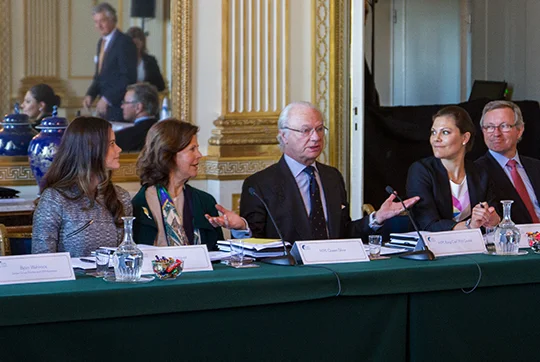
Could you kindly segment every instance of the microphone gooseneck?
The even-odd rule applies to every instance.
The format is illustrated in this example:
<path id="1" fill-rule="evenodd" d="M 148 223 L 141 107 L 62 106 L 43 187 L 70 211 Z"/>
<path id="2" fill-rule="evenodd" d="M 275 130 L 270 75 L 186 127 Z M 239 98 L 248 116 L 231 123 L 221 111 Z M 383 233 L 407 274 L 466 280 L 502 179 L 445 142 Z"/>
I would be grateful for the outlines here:
<path id="1" fill-rule="evenodd" d="M 271 264 L 284 265 L 297 265 L 296 261 L 292 255 L 291 255 L 286 246 L 285 241 L 281 232 L 275 220 L 266 203 L 261 196 L 257 194 L 257 193 L 253 187 L 249 187 L 248 191 L 249 191 L 250 195 L 254 196 L 261 202 L 270 218 L 273 225 L 279 236 L 281 240 L 284 252 L 284 255 L 280 257 L 262 259 L 263 262 Z"/>
<path id="2" fill-rule="evenodd" d="M 406 206 L 402 199 L 392 187 L 388 185 L 385 189 L 386 192 L 395 196 L 399 200 L 403 207 L 416 232 L 417 232 L 419 239 L 416 246 L 414 251 L 401 255 L 400 257 L 405 259 L 422 260 L 434 260 L 435 256 L 432 252 L 427 246 L 419 229 L 411 214 L 410 210 Z"/>

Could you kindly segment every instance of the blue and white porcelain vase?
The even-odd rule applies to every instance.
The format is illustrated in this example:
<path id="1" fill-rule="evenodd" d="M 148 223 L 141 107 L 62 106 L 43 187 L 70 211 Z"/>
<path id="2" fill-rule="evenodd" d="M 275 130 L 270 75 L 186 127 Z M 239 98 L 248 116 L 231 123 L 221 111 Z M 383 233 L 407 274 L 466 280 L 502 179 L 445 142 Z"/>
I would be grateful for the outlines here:
<path id="1" fill-rule="evenodd" d="M 0 124 L 2 127 L 0 130 L 0 156 L 26 156 L 30 142 L 37 132 L 32 127 L 27 115 L 20 113 L 19 103 L 16 103 L 14 109 L 14 113 L 5 116 Z"/>
<path id="2" fill-rule="evenodd" d="M 54 105 L 52 116 L 43 119 L 38 127 L 35 127 L 41 131 L 31 140 L 28 150 L 28 156 L 32 172 L 39 186 L 41 186 L 41 180 L 49 168 L 56 154 L 63 135 L 68 125 L 67 118 L 57 117 L 57 107 Z"/>

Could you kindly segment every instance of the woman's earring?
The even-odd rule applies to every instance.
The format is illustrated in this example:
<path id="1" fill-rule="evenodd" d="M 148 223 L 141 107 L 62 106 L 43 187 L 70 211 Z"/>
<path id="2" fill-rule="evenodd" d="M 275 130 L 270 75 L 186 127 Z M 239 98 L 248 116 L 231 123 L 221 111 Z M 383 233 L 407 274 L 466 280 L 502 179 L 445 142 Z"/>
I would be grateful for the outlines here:
<path id="1" fill-rule="evenodd" d="M 43 110 L 43 108 L 41 107 L 38 109 L 41 113 Z"/>

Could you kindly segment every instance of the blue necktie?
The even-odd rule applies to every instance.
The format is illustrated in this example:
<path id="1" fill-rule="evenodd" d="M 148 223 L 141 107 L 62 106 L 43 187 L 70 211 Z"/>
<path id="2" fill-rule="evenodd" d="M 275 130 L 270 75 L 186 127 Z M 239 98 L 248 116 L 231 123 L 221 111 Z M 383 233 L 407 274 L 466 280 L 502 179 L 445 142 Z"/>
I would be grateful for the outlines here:
<path id="1" fill-rule="evenodd" d="M 310 195 L 311 211 L 309 217 L 312 233 L 312 238 L 315 240 L 323 239 L 327 239 L 328 235 L 325 217 L 321 199 L 319 186 L 316 180 L 315 175 L 315 168 L 312 166 L 307 166 L 303 171 L 307 173 L 309 177 L 309 191 Z"/>

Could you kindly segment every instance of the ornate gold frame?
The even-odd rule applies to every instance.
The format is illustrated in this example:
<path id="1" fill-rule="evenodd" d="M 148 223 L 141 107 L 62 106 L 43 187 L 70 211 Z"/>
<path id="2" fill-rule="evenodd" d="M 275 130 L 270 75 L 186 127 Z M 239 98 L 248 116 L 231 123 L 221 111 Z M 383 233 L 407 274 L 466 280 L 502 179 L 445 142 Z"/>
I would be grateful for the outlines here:
<path id="1" fill-rule="evenodd" d="M 172 87 L 170 95 L 174 117 L 191 122 L 190 90 L 191 86 L 191 22 L 192 0 L 170 0 L 171 16 L 172 50 L 171 58 L 172 66 Z M 6 157 L 0 157 L 0 186 L 36 185 L 36 182 L 31 172 L 27 157 L 22 156 L 18 157 Z M 9 111 L 11 89 L 10 85 L 11 65 L 10 51 L 0 53 L 0 102 L 3 106 L 3 115 Z M 135 171 L 135 165 L 138 154 L 122 154 L 120 162 L 122 167 L 113 174 L 113 182 L 131 182 L 139 180 Z M 10 17 L 6 16 L 0 24 L 0 44 L 4 44 L 6 49 L 10 49 L 11 36 Z M 5 14 L 10 14 L 10 0 L 0 0 L 0 10 Z"/>
<path id="2" fill-rule="evenodd" d="M 330 18 L 330 29 L 334 29 L 326 39 L 330 50 L 328 69 L 330 76 L 328 90 L 330 94 L 328 100 L 331 111 L 329 119 L 331 132 L 329 143 L 329 157 L 326 161 L 345 171 L 348 156 L 339 143 L 347 134 L 347 121 L 344 109 L 347 93 L 345 85 L 346 59 L 343 41 L 346 37 L 346 24 L 348 20 L 343 15 L 343 11 L 351 3 L 347 0 L 339 0 L 335 3 L 331 0 L 313 0 L 314 11 L 322 3 L 329 8 Z M 172 51 L 171 58 L 172 66 L 170 98 L 174 117 L 191 122 L 191 86 L 192 16 L 193 0 L 169 0 L 171 13 Z M 214 157 L 205 158 L 200 162 L 199 179 L 241 179 L 275 162 L 275 158 L 251 156 L 242 159 L 222 155 L 218 158 Z M 26 157 L 0 157 L 0 186 L 35 185 Z M 11 58 L 9 51 L 0 54 L 0 104 L 5 108 L 9 107 L 11 88 L 10 90 Z M 135 171 L 136 154 L 121 154 L 121 168 L 115 172 L 113 178 L 114 182 L 133 182 L 139 181 Z M 0 25 L 0 44 L 9 44 L 11 37 L 10 17 L 6 17 Z M 10 0 L 0 0 L 0 9 L 6 14 L 10 14 Z M 5 114 L 9 109 L 3 109 Z"/>

